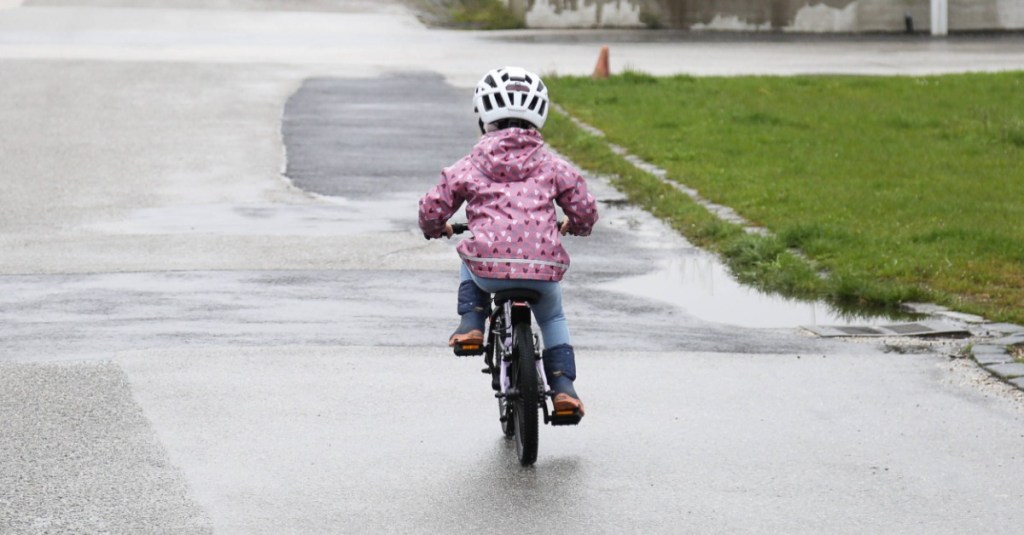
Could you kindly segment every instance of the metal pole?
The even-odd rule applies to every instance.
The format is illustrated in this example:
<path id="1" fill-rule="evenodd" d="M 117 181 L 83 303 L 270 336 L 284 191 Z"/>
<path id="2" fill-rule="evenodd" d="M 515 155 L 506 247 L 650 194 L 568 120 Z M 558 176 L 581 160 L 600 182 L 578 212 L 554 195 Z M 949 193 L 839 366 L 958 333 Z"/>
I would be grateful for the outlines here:
<path id="1" fill-rule="evenodd" d="M 931 0 L 931 34 L 934 36 L 944 36 L 948 34 L 948 0 Z"/>

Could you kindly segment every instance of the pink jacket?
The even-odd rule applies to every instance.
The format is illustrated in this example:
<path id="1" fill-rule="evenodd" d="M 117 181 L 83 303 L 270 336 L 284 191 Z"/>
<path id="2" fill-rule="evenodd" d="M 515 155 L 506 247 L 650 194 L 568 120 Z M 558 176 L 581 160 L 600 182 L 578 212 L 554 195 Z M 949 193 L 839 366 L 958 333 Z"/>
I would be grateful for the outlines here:
<path id="1" fill-rule="evenodd" d="M 440 182 L 421 199 L 419 205 L 419 225 L 427 237 L 438 238 L 443 235 L 446 222 L 465 201 L 468 224 L 474 237 L 461 241 L 457 249 L 461 257 L 475 275 L 486 278 L 560 281 L 571 262 L 560 241 L 554 203 L 561 207 L 569 222 L 569 233 L 580 236 L 589 235 L 598 217 L 595 198 L 588 193 L 585 181 L 575 168 L 546 149 L 541 135 L 535 130 L 510 128 L 484 134 L 470 154 L 442 171 Z"/>

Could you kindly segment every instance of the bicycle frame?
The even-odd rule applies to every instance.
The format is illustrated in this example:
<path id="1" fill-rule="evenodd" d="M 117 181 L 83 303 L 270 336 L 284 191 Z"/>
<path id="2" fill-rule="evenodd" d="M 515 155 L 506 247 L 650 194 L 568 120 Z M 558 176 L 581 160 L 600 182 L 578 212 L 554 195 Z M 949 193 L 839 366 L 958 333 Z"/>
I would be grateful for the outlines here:
<path id="1" fill-rule="evenodd" d="M 492 314 L 487 336 L 484 340 L 492 340 L 498 344 L 495 348 L 494 355 L 500 358 L 499 363 L 489 363 L 499 366 L 499 392 L 505 396 L 509 395 L 511 386 L 508 371 L 511 361 L 510 355 L 514 344 L 513 336 L 515 324 L 521 321 L 529 321 L 532 313 L 529 302 L 523 301 L 516 301 L 510 300 L 504 302 L 501 311 L 496 311 Z M 541 400 L 546 421 L 548 412 L 546 401 L 549 390 L 541 359 L 536 359 L 537 374 L 541 381 L 544 395 Z M 539 347 L 535 333 L 534 335 L 534 347 Z M 495 336 L 495 324 L 499 325 Z"/>

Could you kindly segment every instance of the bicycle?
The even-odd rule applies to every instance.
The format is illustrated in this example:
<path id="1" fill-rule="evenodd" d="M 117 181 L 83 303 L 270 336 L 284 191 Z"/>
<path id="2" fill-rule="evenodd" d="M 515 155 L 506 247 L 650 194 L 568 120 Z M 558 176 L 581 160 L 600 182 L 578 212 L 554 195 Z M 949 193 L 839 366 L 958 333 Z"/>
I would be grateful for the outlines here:
<path id="1" fill-rule="evenodd" d="M 542 412 L 544 423 L 556 426 L 578 424 L 582 417 L 577 410 L 555 411 L 546 402 L 555 395 L 548 387 L 542 363 L 539 339 L 533 331 L 531 305 L 541 297 L 539 293 L 529 289 L 508 289 L 492 295 L 492 311 L 487 322 L 483 344 L 456 344 L 454 351 L 457 356 L 484 356 L 485 367 L 482 372 L 491 376 L 491 384 L 498 402 L 501 429 L 505 436 L 515 440 L 517 457 L 521 465 L 528 466 L 536 462 L 539 443 L 539 424 L 538 411 Z M 453 234 L 462 234 L 468 230 L 467 224 L 452 224 Z"/>

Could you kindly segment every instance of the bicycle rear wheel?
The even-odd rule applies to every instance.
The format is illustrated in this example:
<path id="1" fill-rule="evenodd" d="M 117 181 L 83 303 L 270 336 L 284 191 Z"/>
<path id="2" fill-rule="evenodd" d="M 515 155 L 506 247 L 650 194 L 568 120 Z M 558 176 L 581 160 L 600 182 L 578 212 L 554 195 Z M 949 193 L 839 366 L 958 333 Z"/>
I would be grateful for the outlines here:
<path id="1" fill-rule="evenodd" d="M 532 465 L 536 460 L 538 451 L 538 413 L 540 405 L 537 368 L 532 329 L 527 321 L 514 326 L 514 347 L 512 368 L 513 372 L 512 383 L 519 392 L 513 402 L 514 430 L 517 456 L 522 466 Z"/>

